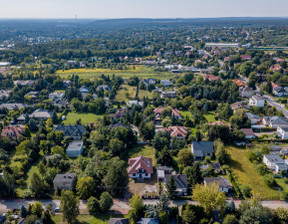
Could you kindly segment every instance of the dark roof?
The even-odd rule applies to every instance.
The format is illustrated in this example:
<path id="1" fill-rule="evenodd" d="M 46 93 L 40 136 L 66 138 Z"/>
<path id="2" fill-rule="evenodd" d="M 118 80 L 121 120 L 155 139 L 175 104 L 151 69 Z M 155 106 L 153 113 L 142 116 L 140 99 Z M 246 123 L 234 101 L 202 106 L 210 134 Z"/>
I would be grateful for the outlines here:
<path id="1" fill-rule="evenodd" d="M 220 163 L 212 163 L 208 165 L 210 165 L 210 166 L 213 170 L 217 170 L 220 171 L 221 170 L 221 166 Z"/>
<path id="2" fill-rule="evenodd" d="M 138 224 L 159 224 L 159 220 L 154 218 L 141 218 L 141 220 L 136 223 Z"/>
<path id="3" fill-rule="evenodd" d="M 186 188 L 188 187 L 187 176 L 188 175 L 184 175 L 176 174 L 177 175 L 172 175 L 174 179 L 176 187 L 177 188 Z M 165 183 L 167 187 L 171 174 L 167 174 L 166 176 L 165 174 Z"/>
<path id="4" fill-rule="evenodd" d="M 83 134 L 86 130 L 85 126 L 81 125 L 61 125 L 57 126 L 54 130 L 55 131 L 60 131 L 64 132 L 65 136 L 78 136 L 82 137 Z"/>
<path id="5" fill-rule="evenodd" d="M 125 218 L 110 218 L 109 220 L 109 224 L 129 224 L 129 219 Z"/>
<path id="6" fill-rule="evenodd" d="M 203 157 L 204 155 L 205 154 L 210 153 L 214 153 L 214 151 L 213 142 L 211 141 L 194 141 L 196 142 L 192 142 L 193 152 L 194 156 L 196 157 L 200 156 Z"/>
<path id="7" fill-rule="evenodd" d="M 71 182 L 71 183 L 73 182 L 75 177 L 76 177 L 76 174 L 74 173 L 67 173 L 63 174 L 57 174 L 54 179 L 53 182 L 55 181 L 56 182 L 60 182 L 64 181 L 67 182 Z"/>
<path id="8" fill-rule="evenodd" d="M 228 179 L 224 178 L 220 176 L 218 177 L 206 177 L 204 178 L 204 182 L 207 184 L 217 183 L 220 186 L 218 187 L 232 188 L 232 186 Z"/>

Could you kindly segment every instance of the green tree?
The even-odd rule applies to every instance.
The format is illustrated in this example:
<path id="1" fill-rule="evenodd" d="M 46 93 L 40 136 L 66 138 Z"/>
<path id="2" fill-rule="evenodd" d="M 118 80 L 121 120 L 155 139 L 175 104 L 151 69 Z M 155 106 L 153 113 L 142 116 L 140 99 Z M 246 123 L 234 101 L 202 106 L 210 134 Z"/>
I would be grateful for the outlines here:
<path id="1" fill-rule="evenodd" d="M 32 137 L 31 136 L 31 133 L 29 127 L 26 125 L 25 124 L 24 131 L 24 136 L 28 138 Z"/>
<path id="2" fill-rule="evenodd" d="M 278 207 L 275 211 L 278 218 L 285 223 L 288 223 L 288 209 L 286 209 L 282 207 Z"/>
<path id="3" fill-rule="evenodd" d="M 169 181 L 167 185 L 167 194 L 169 199 L 174 199 L 176 195 L 176 186 L 175 181 L 173 175 L 170 175 Z"/>
<path id="4" fill-rule="evenodd" d="M 92 196 L 92 197 L 89 198 L 87 202 L 87 209 L 88 207 L 89 214 L 93 215 L 97 215 L 97 214 L 101 213 L 100 206 L 98 201 L 97 198 L 96 198 Z"/>
<path id="5" fill-rule="evenodd" d="M 273 215 L 270 209 L 266 207 L 261 206 L 258 206 L 245 210 L 243 214 L 241 215 L 240 224 L 254 223 L 265 224 L 269 224 L 273 223 Z"/>
<path id="6" fill-rule="evenodd" d="M 87 176 L 89 177 L 84 177 L 80 178 L 77 182 L 76 189 L 78 194 L 80 198 L 85 200 L 87 199 L 94 194 L 95 190 L 95 182 L 92 177 L 91 177 Z"/>
<path id="7" fill-rule="evenodd" d="M 178 154 L 178 164 L 182 166 L 183 168 L 187 166 L 190 166 L 194 161 L 194 157 L 191 151 L 185 148 L 183 149 L 181 149 Z"/>
<path id="8" fill-rule="evenodd" d="M 226 202 L 225 200 L 226 198 L 225 194 L 223 192 L 219 192 L 219 186 L 216 182 L 212 184 L 208 185 L 203 185 L 197 184 L 193 190 L 193 200 L 197 201 L 204 209 L 207 214 L 212 214 L 210 213 L 214 210 L 220 210 L 225 206 Z"/>
<path id="9" fill-rule="evenodd" d="M 107 192 L 103 192 L 100 197 L 99 202 L 100 208 L 103 213 L 107 213 L 113 205 L 113 199 L 111 195 Z"/>
<path id="10" fill-rule="evenodd" d="M 49 210 L 45 210 L 42 214 L 41 218 L 41 222 L 44 224 L 52 224 L 54 223 L 51 217 L 50 211 Z"/>
<path id="11" fill-rule="evenodd" d="M 35 172 L 32 176 L 31 181 L 29 187 L 29 188 L 33 194 L 35 198 L 41 197 L 44 194 L 46 187 L 41 177 L 36 173 Z"/>
<path id="12" fill-rule="evenodd" d="M 223 224 L 238 224 L 238 219 L 234 216 L 236 215 L 231 214 L 227 214 L 224 219 L 223 222 Z"/>
<path id="13" fill-rule="evenodd" d="M 192 168 L 191 166 L 185 168 L 183 172 L 184 173 L 188 176 L 187 177 L 188 182 L 192 188 L 197 184 L 199 184 L 203 183 L 203 179 L 202 174 L 200 169 L 200 165 L 199 163 L 195 163 Z"/>
<path id="14" fill-rule="evenodd" d="M 26 207 L 25 208 L 22 204 L 20 208 L 20 214 L 19 212 L 20 217 L 25 218 L 26 218 L 26 217 L 28 213 Z"/>
<path id="15" fill-rule="evenodd" d="M 37 201 L 32 205 L 32 214 L 36 215 L 39 219 L 40 218 L 42 214 L 43 210 L 44 212 L 43 205 L 41 202 Z"/>
<path id="16" fill-rule="evenodd" d="M 72 224 L 76 223 L 76 219 L 79 214 L 79 198 L 75 197 L 74 193 L 71 191 L 62 191 L 61 194 L 60 207 L 63 213 L 63 218 L 65 222 L 66 220 L 68 224 Z"/>
<path id="17" fill-rule="evenodd" d="M 196 219 L 195 212 L 193 210 L 189 209 L 185 209 L 182 214 L 182 220 L 185 222 L 183 223 L 192 224 L 196 223 Z"/>
<path id="18" fill-rule="evenodd" d="M 129 201 L 129 204 L 132 209 L 134 209 L 136 216 L 139 217 L 142 215 L 144 207 L 143 205 L 142 198 L 135 194 L 134 194 Z"/>

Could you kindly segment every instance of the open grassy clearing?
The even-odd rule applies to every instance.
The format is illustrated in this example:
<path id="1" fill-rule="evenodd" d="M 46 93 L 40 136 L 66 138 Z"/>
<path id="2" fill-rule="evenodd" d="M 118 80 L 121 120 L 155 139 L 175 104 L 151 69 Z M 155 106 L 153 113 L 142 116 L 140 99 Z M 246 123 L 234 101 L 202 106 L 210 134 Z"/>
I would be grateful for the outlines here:
<path id="1" fill-rule="evenodd" d="M 155 155 L 155 151 L 153 147 L 148 145 L 138 145 L 134 147 L 130 149 L 129 148 L 128 154 L 128 158 L 131 158 L 136 157 L 141 155 L 148 158 L 152 158 L 153 164 L 156 164 Z"/>
<path id="2" fill-rule="evenodd" d="M 117 92 L 117 96 L 116 94 L 115 100 L 120 101 L 126 101 L 133 100 L 135 98 L 136 94 L 137 87 L 133 86 L 126 85 L 122 85 L 120 90 L 118 91 Z M 138 97 L 141 99 L 143 99 L 144 96 L 147 97 L 151 98 L 152 97 L 152 93 L 151 92 L 139 89 Z"/>
<path id="3" fill-rule="evenodd" d="M 77 218 L 78 222 L 76 223 L 85 224 L 104 224 L 109 223 L 109 219 L 113 217 L 123 218 L 127 218 L 127 216 L 115 215 L 100 215 L 96 216 L 86 215 L 79 215 Z M 67 223 L 63 222 L 63 215 L 54 215 L 56 216 L 52 216 L 52 220 L 53 220 L 55 224 L 65 224 Z"/>
<path id="4" fill-rule="evenodd" d="M 246 150 L 235 148 L 237 147 L 234 147 L 230 146 L 226 148 L 228 153 L 230 154 L 232 160 L 231 165 L 232 170 L 234 171 L 240 183 L 249 185 L 254 191 L 259 193 L 261 199 L 266 200 L 270 199 L 272 200 L 276 200 L 280 198 L 280 192 L 275 190 L 268 188 L 264 182 L 263 177 L 258 174 L 255 169 L 253 165 L 248 159 L 246 155 Z"/>
<path id="5" fill-rule="evenodd" d="M 204 116 L 208 122 L 215 122 L 216 121 L 215 117 L 215 113 L 211 112 L 207 113 L 209 114 L 204 114 Z"/>
<path id="6" fill-rule="evenodd" d="M 77 120 L 80 119 L 81 119 L 81 123 L 84 125 L 88 124 L 92 122 L 95 122 L 98 118 L 102 118 L 104 116 L 102 115 L 98 115 L 91 113 L 81 113 L 69 112 L 66 118 L 63 122 L 65 125 L 69 125 L 70 124 L 75 125 Z"/>
<path id="7" fill-rule="evenodd" d="M 155 71 L 151 68 L 143 66 L 135 66 L 135 70 L 131 65 L 128 69 L 124 70 L 120 70 L 100 69 L 99 68 L 93 69 L 85 69 L 81 68 L 81 69 L 59 70 L 56 73 L 60 75 L 63 79 L 67 79 L 70 75 L 76 74 L 80 76 L 80 78 L 89 79 L 94 79 L 102 75 L 102 74 L 107 75 L 112 75 L 114 74 L 123 78 L 123 79 L 127 79 L 131 77 L 136 76 L 140 78 L 156 78 L 161 79 L 172 78 L 176 76 L 170 72 L 157 72 Z"/>

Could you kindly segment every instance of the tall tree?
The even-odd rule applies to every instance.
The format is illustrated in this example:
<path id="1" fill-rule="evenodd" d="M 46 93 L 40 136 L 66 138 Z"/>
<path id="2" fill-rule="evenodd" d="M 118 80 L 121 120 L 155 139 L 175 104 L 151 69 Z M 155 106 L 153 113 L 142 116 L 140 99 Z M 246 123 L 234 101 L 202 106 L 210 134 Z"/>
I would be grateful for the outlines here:
<path id="1" fill-rule="evenodd" d="M 167 194 L 169 199 L 174 199 L 176 195 L 176 186 L 175 181 L 173 175 L 170 175 L 169 181 L 167 185 Z"/>
<path id="2" fill-rule="evenodd" d="M 79 198 L 75 197 L 74 193 L 73 192 L 68 190 L 69 191 L 62 191 L 61 195 L 60 206 L 60 207 L 63 212 L 63 219 L 69 223 L 67 224 L 72 224 L 76 223 L 76 219 L 79 214 Z"/>

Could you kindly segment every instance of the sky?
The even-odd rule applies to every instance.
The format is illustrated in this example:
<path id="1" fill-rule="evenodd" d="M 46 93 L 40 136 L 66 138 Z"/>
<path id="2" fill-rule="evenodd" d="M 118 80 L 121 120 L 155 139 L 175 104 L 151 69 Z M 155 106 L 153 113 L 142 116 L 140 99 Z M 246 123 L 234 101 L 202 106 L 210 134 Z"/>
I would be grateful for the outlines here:
<path id="1" fill-rule="evenodd" d="M 155 18 L 203 18 L 226 17 L 288 17 L 288 0 L 0 0 L 0 18 L 75 18 L 75 14 L 80 18 Z"/>

